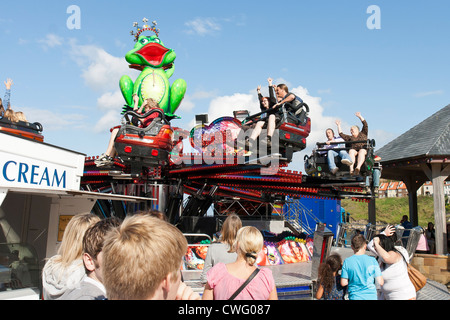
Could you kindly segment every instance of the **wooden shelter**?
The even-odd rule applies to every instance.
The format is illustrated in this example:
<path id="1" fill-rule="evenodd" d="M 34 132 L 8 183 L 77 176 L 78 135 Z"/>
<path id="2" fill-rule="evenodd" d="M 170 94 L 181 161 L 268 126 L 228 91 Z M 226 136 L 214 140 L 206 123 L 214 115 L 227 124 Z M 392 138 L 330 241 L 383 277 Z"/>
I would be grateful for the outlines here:
<path id="1" fill-rule="evenodd" d="M 436 237 L 436 254 L 447 254 L 447 227 L 445 207 L 444 182 L 450 176 L 450 105 L 448 105 L 375 152 L 381 158 L 382 170 L 381 178 L 403 181 L 408 189 L 410 220 L 414 226 L 418 226 L 417 195 L 417 189 L 425 182 L 430 180 L 433 184 L 434 210 Z"/>

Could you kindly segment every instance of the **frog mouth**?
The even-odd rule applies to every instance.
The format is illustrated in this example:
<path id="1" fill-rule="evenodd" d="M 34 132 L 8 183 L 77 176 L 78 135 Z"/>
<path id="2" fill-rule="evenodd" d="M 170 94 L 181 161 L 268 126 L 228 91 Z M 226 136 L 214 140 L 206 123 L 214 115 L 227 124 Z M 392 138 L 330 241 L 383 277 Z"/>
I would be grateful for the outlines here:
<path id="1" fill-rule="evenodd" d="M 147 61 L 150 65 L 157 66 L 161 65 L 163 61 L 165 56 L 170 50 L 164 47 L 157 43 L 150 43 L 145 46 L 135 53 L 137 54 Z"/>

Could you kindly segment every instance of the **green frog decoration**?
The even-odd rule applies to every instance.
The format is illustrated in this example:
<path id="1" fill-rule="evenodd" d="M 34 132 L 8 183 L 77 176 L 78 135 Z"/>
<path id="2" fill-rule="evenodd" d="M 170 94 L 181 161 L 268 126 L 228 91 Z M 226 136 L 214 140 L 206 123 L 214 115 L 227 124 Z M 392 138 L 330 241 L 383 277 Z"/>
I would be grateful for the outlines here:
<path id="1" fill-rule="evenodd" d="M 149 98 L 155 99 L 168 117 L 177 118 L 175 114 L 183 99 L 186 92 L 187 85 L 185 80 L 181 79 L 175 80 L 171 86 L 168 79 L 173 75 L 175 68 L 174 62 L 176 58 L 176 53 L 171 49 L 167 48 L 159 38 L 159 29 L 156 29 L 156 22 L 150 27 L 146 23 L 149 21 L 144 17 L 144 24 L 141 28 L 136 21 L 133 26 L 137 28 L 137 32 L 132 31 L 131 33 L 135 38 L 136 43 L 133 50 L 129 51 L 125 57 L 131 68 L 142 71 L 134 83 L 128 75 L 122 76 L 120 80 L 120 88 L 127 105 L 124 108 L 123 113 L 134 108 L 134 99 L 138 99 L 138 106 L 141 106 L 144 101 Z M 153 31 L 156 35 L 148 36 L 141 35 L 145 31 Z"/>

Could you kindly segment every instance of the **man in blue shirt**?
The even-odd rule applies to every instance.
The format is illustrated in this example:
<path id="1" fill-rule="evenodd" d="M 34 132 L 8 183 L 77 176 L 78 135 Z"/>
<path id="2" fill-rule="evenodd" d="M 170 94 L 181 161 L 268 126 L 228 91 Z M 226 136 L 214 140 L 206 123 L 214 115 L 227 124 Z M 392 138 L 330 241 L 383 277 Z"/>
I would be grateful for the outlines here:
<path id="1" fill-rule="evenodd" d="M 352 238 L 352 248 L 354 252 L 354 255 L 345 259 L 343 265 L 341 273 L 341 286 L 348 286 L 349 300 L 377 300 L 377 295 L 375 279 L 381 287 L 384 283 L 380 268 L 375 258 L 365 254 L 367 246 L 365 238 L 361 233 Z"/>

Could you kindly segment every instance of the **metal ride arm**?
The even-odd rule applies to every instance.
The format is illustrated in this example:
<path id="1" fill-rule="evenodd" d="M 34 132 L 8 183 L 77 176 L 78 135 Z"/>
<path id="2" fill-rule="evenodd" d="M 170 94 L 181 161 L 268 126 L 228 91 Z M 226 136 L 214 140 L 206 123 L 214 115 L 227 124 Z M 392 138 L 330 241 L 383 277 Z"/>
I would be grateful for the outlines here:
<path id="1" fill-rule="evenodd" d="M 158 109 L 153 109 L 144 114 L 140 114 L 134 111 L 127 111 L 124 115 L 123 117 L 125 118 L 128 124 L 132 123 L 128 116 L 131 116 L 140 119 L 144 119 L 154 113 L 158 113 L 159 114 L 161 119 L 167 124 L 170 124 L 169 120 L 167 118 L 162 110 Z"/>
<path id="2" fill-rule="evenodd" d="M 178 184 L 175 192 L 171 192 L 169 195 L 168 203 L 168 207 L 166 209 L 166 216 L 167 216 L 170 223 L 175 224 L 176 224 L 177 221 L 179 217 L 177 215 L 178 212 L 183 199 L 183 195 L 179 193 L 182 186 L 182 182 L 181 178 L 178 182 Z"/>
<path id="3" fill-rule="evenodd" d="M 280 105 L 274 108 L 270 108 L 264 111 L 259 112 L 250 116 L 249 116 L 242 121 L 243 124 L 247 124 L 250 122 L 254 122 L 256 118 L 262 115 L 263 114 L 268 114 L 268 115 L 277 113 L 284 105 L 285 104 L 281 105 Z"/>
<path id="4" fill-rule="evenodd" d="M 205 183 L 202 188 L 198 190 L 196 194 L 191 196 L 188 201 L 183 211 L 182 216 L 203 216 L 207 211 L 213 202 L 213 197 L 217 190 L 219 186 L 213 186 L 210 191 L 207 195 L 203 195 L 203 192 L 207 186 L 207 183 Z"/>
<path id="5" fill-rule="evenodd" d="M 331 142 L 327 143 L 330 145 L 337 145 L 344 144 L 347 146 L 344 148 L 334 148 L 331 150 L 347 150 L 347 151 L 351 149 L 348 145 L 354 143 L 366 143 L 366 146 L 367 150 L 373 149 L 375 146 L 375 140 L 373 139 L 369 139 L 365 140 L 349 141 Z M 325 142 L 317 142 L 316 144 L 319 148 L 315 150 L 318 151 L 327 151 L 331 149 L 324 148 L 320 148 L 320 147 L 328 144 Z"/>

